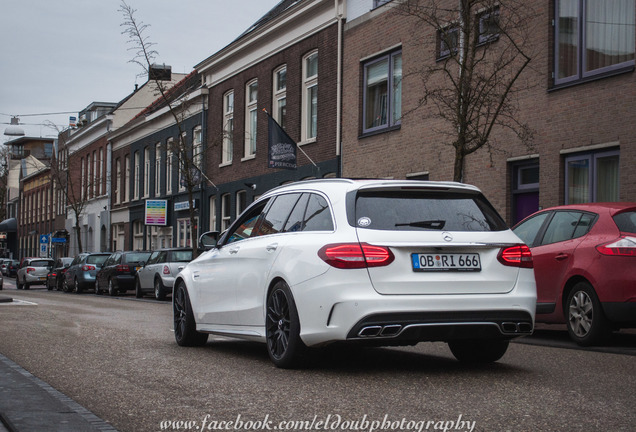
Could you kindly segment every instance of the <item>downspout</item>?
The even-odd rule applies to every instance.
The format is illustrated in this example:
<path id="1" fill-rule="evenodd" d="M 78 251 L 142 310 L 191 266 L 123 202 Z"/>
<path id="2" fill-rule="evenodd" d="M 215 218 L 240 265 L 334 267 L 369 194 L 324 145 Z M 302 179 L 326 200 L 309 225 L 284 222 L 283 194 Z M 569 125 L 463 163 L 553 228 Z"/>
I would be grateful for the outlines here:
<path id="1" fill-rule="evenodd" d="M 341 130 L 342 102 L 342 78 L 343 34 L 343 14 L 339 6 L 340 0 L 335 0 L 335 8 L 338 25 L 337 58 L 337 72 L 336 119 L 336 155 L 338 158 L 338 170 L 337 177 L 342 177 L 343 167 L 342 155 Z"/>

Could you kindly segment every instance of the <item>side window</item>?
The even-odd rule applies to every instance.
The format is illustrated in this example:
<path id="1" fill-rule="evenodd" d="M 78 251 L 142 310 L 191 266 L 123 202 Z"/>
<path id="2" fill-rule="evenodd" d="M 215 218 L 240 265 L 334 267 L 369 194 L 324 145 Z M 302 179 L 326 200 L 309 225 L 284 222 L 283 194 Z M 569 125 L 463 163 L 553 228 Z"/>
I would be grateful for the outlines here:
<path id="1" fill-rule="evenodd" d="M 147 265 L 155 264 L 160 253 L 159 251 L 155 251 L 157 252 L 153 252 L 147 262 Z"/>
<path id="2" fill-rule="evenodd" d="M 252 236 L 262 213 L 268 201 L 265 200 L 249 210 L 249 211 L 242 216 L 232 228 L 232 231 L 229 232 L 225 244 L 229 244 L 238 241 L 243 240 Z"/>
<path id="3" fill-rule="evenodd" d="M 574 212 L 561 211 L 556 212 L 549 225 L 543 238 L 542 245 L 551 244 L 568 240 L 572 238 L 576 227 L 582 215 L 580 212 Z"/>
<path id="4" fill-rule="evenodd" d="M 300 193 L 295 193 L 291 194 L 286 194 L 278 196 L 268 210 L 258 231 L 258 235 L 264 235 L 275 234 L 283 231 L 287 220 L 294 207 L 298 201 L 301 195 Z"/>
<path id="5" fill-rule="evenodd" d="M 297 202 L 288 219 L 284 229 L 285 232 L 294 232 L 301 231 L 303 227 L 304 214 L 306 209 L 310 194 L 304 193 L 299 201 Z"/>
<path id="6" fill-rule="evenodd" d="M 156 264 L 157 263 L 159 264 L 167 262 L 167 251 L 162 251 L 157 258 Z"/>
<path id="7" fill-rule="evenodd" d="M 315 194 L 311 194 L 305 215 L 303 231 L 333 231 L 334 229 L 332 216 L 327 201 L 322 196 Z"/>
<path id="8" fill-rule="evenodd" d="M 548 212 L 546 212 L 533 217 L 527 220 L 513 229 L 514 232 L 523 242 L 529 246 L 534 246 L 538 233 L 547 218 L 551 214 Z"/>
<path id="9" fill-rule="evenodd" d="M 577 238 L 582 236 L 588 233 L 595 220 L 595 215 L 586 213 L 581 216 L 581 217 L 574 231 L 573 238 Z"/>

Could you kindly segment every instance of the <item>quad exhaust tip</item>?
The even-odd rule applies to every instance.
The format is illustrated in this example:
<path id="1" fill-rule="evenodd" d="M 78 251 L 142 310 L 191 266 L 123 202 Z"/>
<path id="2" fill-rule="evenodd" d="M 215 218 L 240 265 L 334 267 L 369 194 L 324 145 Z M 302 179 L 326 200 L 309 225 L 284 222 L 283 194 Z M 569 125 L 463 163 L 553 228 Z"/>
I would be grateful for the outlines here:
<path id="1" fill-rule="evenodd" d="M 517 322 L 519 323 L 511 322 L 502 322 L 501 327 L 503 333 L 531 333 L 533 329 L 532 324 L 527 322 Z"/>

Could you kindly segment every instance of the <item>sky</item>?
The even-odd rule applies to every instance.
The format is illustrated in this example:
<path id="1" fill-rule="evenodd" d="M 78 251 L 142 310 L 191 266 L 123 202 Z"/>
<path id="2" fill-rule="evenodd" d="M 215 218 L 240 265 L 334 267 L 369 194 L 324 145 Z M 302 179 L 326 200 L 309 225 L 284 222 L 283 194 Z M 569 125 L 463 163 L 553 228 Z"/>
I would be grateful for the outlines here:
<path id="1" fill-rule="evenodd" d="M 144 72 L 139 65 L 129 62 L 134 56 L 128 36 L 122 34 L 124 17 L 120 9 L 122 0 L 0 0 L 0 130 L 4 131 L 13 116 L 19 116 L 21 126 L 29 137 L 57 137 L 57 129 L 46 125 L 53 122 L 60 130 L 68 125 L 69 116 L 73 116 L 93 102 L 119 102 L 134 90 L 135 85 L 145 83 L 147 78 L 138 75 Z M 136 12 L 134 16 L 137 23 L 148 25 L 145 35 L 158 53 L 155 63 L 170 65 L 174 73 L 190 73 L 193 67 L 230 43 L 279 2 L 279 0 L 125 0 Z M 13 139 L 1 134 L 0 143 Z"/>

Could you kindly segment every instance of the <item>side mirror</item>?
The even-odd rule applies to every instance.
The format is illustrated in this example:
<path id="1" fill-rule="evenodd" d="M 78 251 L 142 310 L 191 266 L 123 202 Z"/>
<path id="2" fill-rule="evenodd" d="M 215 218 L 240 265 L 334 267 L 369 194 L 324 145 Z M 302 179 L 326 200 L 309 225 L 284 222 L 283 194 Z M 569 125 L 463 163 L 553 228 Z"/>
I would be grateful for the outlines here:
<path id="1" fill-rule="evenodd" d="M 205 250 L 209 250 L 215 247 L 219 239 L 219 231 L 211 231 L 205 233 L 200 236 L 199 241 L 199 248 Z"/>

